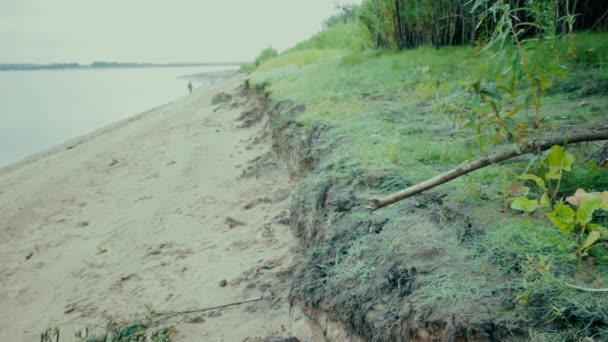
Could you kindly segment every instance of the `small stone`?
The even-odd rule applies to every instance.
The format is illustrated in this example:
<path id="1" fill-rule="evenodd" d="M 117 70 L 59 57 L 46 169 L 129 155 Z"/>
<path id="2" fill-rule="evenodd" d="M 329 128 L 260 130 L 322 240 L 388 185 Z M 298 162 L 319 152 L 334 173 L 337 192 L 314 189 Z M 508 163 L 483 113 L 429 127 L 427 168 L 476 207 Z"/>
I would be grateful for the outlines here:
<path id="1" fill-rule="evenodd" d="M 226 279 L 224 279 L 219 282 L 219 286 L 223 288 L 224 287 L 228 285 L 226 284 L 228 284 Z"/>

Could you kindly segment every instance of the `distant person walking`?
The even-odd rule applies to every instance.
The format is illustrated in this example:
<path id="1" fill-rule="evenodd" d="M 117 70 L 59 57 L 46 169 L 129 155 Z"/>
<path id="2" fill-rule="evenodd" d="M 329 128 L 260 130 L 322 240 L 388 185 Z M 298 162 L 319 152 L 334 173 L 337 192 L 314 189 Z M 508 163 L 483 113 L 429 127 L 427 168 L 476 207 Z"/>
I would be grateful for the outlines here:
<path id="1" fill-rule="evenodd" d="M 189 81 L 188 86 L 187 86 L 189 90 L 190 95 L 191 94 L 193 90 L 193 86 L 191 82 L 192 81 Z"/>

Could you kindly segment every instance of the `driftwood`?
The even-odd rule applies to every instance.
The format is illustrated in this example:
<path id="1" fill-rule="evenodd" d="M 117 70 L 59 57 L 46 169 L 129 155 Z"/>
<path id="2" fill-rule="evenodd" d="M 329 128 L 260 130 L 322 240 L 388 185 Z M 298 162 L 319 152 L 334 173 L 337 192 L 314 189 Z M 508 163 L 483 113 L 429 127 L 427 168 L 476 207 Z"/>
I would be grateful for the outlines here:
<path id="1" fill-rule="evenodd" d="M 498 163 L 521 155 L 548 149 L 555 145 L 567 144 L 591 141 L 608 140 L 608 130 L 600 130 L 598 131 L 579 134 L 552 139 L 543 143 L 539 146 L 528 146 L 520 150 L 513 150 L 492 155 L 482 159 L 468 163 L 437 176 L 380 199 L 372 199 L 367 208 L 370 212 L 382 208 L 450 181 L 461 176 L 490 165 Z"/>

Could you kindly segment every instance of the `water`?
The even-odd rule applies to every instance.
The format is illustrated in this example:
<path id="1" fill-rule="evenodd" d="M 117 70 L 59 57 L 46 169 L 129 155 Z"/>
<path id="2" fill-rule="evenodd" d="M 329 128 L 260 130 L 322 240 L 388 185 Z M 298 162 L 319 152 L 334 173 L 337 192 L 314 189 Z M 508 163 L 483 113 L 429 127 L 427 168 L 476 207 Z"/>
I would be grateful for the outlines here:
<path id="1" fill-rule="evenodd" d="M 0 72 L 0 167 L 4 166 L 46 149 L 91 132 L 112 123 L 174 100 L 186 95 L 188 79 L 178 78 L 179 76 L 230 69 L 230 67 L 190 67 L 182 68 L 107 69 L 99 70 L 52 70 L 17 72 Z M 195 87 L 206 85 L 193 78 L 192 82 Z"/>

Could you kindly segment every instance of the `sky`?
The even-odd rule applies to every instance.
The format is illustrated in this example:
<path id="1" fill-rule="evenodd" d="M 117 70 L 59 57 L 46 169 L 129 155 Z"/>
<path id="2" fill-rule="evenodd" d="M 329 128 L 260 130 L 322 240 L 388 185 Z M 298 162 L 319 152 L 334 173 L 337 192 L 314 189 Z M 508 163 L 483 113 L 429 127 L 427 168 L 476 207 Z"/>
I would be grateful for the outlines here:
<path id="1" fill-rule="evenodd" d="M 321 30 L 323 20 L 333 14 L 337 3 L 360 2 L 355 0 L 128 0 L 0 0 L 0 63 L 41 63 L 68 62 L 89 63 L 96 60 L 130 62 L 182 62 L 249 61 L 265 47 L 272 46 L 280 51 L 290 47 Z"/>

